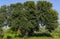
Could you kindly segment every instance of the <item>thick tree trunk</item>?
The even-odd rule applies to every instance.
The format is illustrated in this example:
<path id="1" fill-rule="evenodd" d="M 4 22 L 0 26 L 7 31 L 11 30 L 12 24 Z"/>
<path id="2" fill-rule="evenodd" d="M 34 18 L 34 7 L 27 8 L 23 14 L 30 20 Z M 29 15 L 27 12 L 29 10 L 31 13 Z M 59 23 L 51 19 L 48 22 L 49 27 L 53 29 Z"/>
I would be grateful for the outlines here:
<path id="1" fill-rule="evenodd" d="M 34 32 L 34 30 L 32 29 L 28 32 L 28 36 L 32 36 Z"/>
<path id="2" fill-rule="evenodd" d="M 26 30 L 25 35 L 26 36 L 28 36 L 28 32 Z"/>

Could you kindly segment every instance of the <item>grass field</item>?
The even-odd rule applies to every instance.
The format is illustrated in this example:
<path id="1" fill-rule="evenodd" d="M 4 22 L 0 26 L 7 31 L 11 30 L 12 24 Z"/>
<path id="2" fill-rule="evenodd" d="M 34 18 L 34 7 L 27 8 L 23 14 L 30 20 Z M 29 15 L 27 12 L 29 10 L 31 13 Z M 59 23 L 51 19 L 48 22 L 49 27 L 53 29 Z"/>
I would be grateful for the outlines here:
<path id="1" fill-rule="evenodd" d="M 60 38 L 56 37 L 50 38 L 52 37 L 30 37 L 24 38 L 25 37 L 21 38 L 11 38 L 14 39 L 60 39 Z"/>

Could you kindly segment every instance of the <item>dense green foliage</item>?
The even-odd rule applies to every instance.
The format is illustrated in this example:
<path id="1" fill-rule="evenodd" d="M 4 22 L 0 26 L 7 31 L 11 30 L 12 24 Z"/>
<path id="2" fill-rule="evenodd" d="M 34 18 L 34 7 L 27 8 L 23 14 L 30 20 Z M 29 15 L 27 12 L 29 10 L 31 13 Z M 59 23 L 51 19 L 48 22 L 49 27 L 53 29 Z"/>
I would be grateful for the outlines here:
<path id="1" fill-rule="evenodd" d="M 30 35 L 34 33 L 34 31 L 39 31 L 39 25 L 40 23 L 42 27 L 44 25 L 46 30 L 50 31 L 48 32 L 53 32 L 51 31 L 56 30 L 54 29 L 58 27 L 58 15 L 57 11 L 53 10 L 52 7 L 52 3 L 45 1 L 39 1 L 36 3 L 33 1 L 26 1 L 28 2 L 20 3 L 12 4 L 9 6 L 1 6 L 0 11 L 0 23 L 1 21 L 0 26 L 3 27 L 4 26 L 4 22 L 6 22 L 6 23 L 10 28 L 11 30 L 15 32 L 19 30 L 21 32 L 22 36 L 26 35 Z M 43 24 L 43 25 L 42 26 L 42 24 Z"/>

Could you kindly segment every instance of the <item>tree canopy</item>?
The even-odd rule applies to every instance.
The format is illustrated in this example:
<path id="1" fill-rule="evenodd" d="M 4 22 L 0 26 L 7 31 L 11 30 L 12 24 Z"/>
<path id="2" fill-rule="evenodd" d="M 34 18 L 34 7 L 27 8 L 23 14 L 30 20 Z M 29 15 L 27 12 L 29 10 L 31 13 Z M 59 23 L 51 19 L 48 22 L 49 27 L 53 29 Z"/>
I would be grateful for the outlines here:
<path id="1" fill-rule="evenodd" d="M 51 31 L 54 30 L 57 26 L 58 28 L 58 12 L 52 8 L 52 3 L 45 1 L 39 1 L 36 3 L 33 1 L 29 1 L 22 3 L 10 4 L 10 6 L 6 6 L 5 4 L 5 6 L 1 6 L 0 11 L 0 25 L 3 26 L 5 25 L 1 25 L 5 23 L 3 22 L 7 22 L 7 23 L 11 28 L 11 30 L 15 31 L 20 30 L 22 34 L 25 34 L 23 35 L 33 33 L 34 31 L 38 31 L 39 29 L 39 25 L 40 23 L 46 26 L 46 30 L 47 28 L 49 32 L 53 32 Z"/>

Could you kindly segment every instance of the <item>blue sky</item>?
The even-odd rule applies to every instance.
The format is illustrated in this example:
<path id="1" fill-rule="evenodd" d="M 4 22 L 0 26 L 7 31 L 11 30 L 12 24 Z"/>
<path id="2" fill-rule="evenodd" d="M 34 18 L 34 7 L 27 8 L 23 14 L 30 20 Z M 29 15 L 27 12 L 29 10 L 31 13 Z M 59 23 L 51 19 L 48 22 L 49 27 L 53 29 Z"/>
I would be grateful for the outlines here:
<path id="1" fill-rule="evenodd" d="M 56 9 L 59 15 L 59 22 L 60 20 L 60 0 L 47 0 L 53 4 L 53 9 L 54 7 L 55 11 Z M 9 5 L 13 3 L 22 2 L 22 3 L 28 0 L 0 0 L 0 6 L 5 5 Z M 33 0 L 36 2 L 38 0 Z"/>

